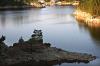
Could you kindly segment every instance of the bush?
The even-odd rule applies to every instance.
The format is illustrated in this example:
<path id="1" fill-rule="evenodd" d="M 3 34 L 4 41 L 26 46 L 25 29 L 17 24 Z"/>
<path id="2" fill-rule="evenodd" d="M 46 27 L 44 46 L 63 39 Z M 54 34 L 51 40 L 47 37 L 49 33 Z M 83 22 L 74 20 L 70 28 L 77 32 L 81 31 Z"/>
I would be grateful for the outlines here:
<path id="1" fill-rule="evenodd" d="M 100 16 L 100 0 L 81 0 L 80 3 L 79 7 L 78 8 L 84 11 L 91 13 L 92 15 L 96 15 Z"/>

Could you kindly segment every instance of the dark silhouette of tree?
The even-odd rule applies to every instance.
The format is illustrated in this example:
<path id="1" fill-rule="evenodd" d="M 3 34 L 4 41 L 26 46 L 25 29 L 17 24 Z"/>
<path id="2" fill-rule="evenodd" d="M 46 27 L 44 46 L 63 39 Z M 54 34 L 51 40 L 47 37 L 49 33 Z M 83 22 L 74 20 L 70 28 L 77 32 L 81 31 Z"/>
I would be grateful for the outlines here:
<path id="1" fill-rule="evenodd" d="M 2 35 L 1 39 L 0 37 L 0 43 L 1 43 L 5 40 L 5 36 Z"/>
<path id="2" fill-rule="evenodd" d="M 1 35 L 3 36 L 0 38 L 0 54 L 1 56 L 3 45 L 4 44 L 3 41 L 5 40 L 5 36 Z"/>

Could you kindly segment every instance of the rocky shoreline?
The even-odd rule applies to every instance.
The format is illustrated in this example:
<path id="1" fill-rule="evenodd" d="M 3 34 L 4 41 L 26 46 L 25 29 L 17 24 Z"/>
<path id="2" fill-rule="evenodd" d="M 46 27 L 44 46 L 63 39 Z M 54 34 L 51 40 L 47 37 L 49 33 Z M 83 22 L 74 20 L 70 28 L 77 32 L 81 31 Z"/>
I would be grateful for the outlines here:
<path id="1" fill-rule="evenodd" d="M 22 37 L 19 39 L 18 43 L 14 43 L 13 46 L 8 47 L 3 41 L 5 40 L 5 38 L 3 35 L 0 39 L 0 66 L 23 66 L 21 65 L 28 66 L 32 66 L 30 65 L 37 66 L 45 65 L 48 66 L 58 64 L 65 63 L 63 62 L 70 63 L 90 63 L 88 62 L 92 61 L 96 59 L 96 56 L 92 56 L 91 54 L 83 53 L 71 52 L 63 50 L 59 48 L 53 47 L 52 48 L 50 43 L 43 43 L 43 39 L 42 38 L 43 36 L 41 30 L 34 30 L 34 33 L 29 40 L 25 41 L 24 41 Z"/>

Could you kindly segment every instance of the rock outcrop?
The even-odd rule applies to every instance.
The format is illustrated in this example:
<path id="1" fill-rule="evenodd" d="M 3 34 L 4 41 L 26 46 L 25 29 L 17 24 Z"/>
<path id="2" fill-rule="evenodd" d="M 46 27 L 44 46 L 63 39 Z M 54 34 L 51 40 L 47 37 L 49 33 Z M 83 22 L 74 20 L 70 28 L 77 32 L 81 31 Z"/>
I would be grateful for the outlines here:
<path id="1" fill-rule="evenodd" d="M 64 62 L 71 63 L 77 62 L 78 63 L 82 62 L 87 63 L 95 59 L 96 59 L 96 57 L 91 55 L 91 54 L 82 53 L 72 52 L 67 51 L 54 47 L 49 47 L 52 45 L 49 43 L 43 43 L 43 41 L 42 36 L 43 38 L 42 31 L 40 30 L 36 30 L 36 33 L 34 30 L 34 33 L 31 38 L 27 41 L 24 41 L 22 37 L 19 39 L 18 43 L 14 43 L 13 46 L 11 46 L 7 48 L 5 44 L 4 44 L 7 49 L 6 51 L 2 51 L 3 53 L 4 54 L 0 55 L 0 66 L 23 66 L 21 65 L 27 66 L 31 65 L 36 66 L 47 65 L 47 66 L 56 64 L 60 63 L 59 64 Z M 0 45 L 2 44 L 1 42 Z"/>

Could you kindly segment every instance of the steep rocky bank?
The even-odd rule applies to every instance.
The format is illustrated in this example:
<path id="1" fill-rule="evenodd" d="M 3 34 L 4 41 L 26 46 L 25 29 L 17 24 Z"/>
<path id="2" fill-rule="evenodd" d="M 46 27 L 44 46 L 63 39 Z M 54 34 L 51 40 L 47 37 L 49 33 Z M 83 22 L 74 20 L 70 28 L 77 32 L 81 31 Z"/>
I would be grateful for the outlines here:
<path id="1" fill-rule="evenodd" d="M 82 62 L 85 63 L 89 63 L 91 61 L 96 59 L 96 57 L 91 55 L 91 54 L 82 53 L 72 52 L 66 51 L 59 48 L 53 47 L 49 47 L 52 45 L 49 43 L 43 43 L 43 39 L 42 38 L 43 36 L 41 30 L 34 30 L 34 33 L 30 39 L 26 41 L 24 41 L 22 37 L 19 39 L 18 43 L 14 43 L 13 46 L 8 47 L 4 44 L 6 43 L 3 43 L 4 39 L 3 42 L 1 39 L 0 44 L 1 46 L 0 47 L 3 47 L 1 48 L 0 49 L 1 50 L 2 50 L 0 54 L 0 66 L 19 66 L 23 65 L 25 66 L 34 65 L 32 66 L 48 65 L 48 66 L 50 65 L 59 64 L 64 62 L 71 63 L 78 63 Z"/>

